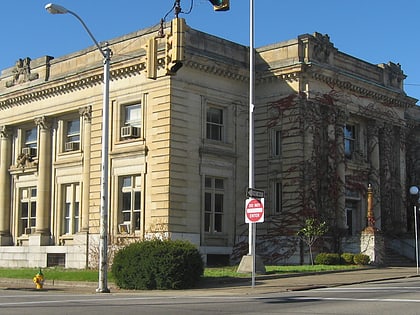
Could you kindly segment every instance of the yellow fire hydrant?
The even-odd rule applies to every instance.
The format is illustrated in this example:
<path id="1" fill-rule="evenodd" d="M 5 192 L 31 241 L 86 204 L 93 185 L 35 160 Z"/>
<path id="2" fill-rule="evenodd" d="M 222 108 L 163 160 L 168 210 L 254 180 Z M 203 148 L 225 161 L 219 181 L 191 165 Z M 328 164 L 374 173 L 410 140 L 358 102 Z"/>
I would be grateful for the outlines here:
<path id="1" fill-rule="evenodd" d="M 33 279 L 34 284 L 35 282 L 36 288 L 37 289 L 41 289 L 43 288 L 44 280 L 44 276 L 42 272 L 41 267 L 38 272 Z"/>

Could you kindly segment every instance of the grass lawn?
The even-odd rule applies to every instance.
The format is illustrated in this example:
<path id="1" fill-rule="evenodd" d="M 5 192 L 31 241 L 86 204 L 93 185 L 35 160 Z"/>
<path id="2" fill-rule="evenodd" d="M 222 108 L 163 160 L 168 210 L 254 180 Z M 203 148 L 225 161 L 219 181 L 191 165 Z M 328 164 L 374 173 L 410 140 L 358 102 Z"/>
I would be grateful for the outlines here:
<path id="1" fill-rule="evenodd" d="M 297 265 L 295 266 L 265 266 L 266 270 L 266 274 L 275 274 L 298 273 L 306 273 L 321 272 L 326 271 L 351 270 L 361 268 L 361 266 L 353 265 Z M 241 274 L 236 272 L 237 266 L 229 266 L 225 267 L 205 268 L 204 277 L 212 278 L 221 277 L 249 277 L 251 274 Z"/>
<path id="2" fill-rule="evenodd" d="M 52 280 L 73 281 L 98 281 L 98 270 L 79 270 L 75 269 L 53 268 L 43 268 L 42 271 L 46 280 L 48 281 Z M 0 278 L 32 279 L 39 271 L 39 268 L 0 268 Z M 112 275 L 109 271 L 108 276 L 109 281 L 113 281 Z"/>
<path id="3" fill-rule="evenodd" d="M 81 270 L 57 268 L 44 268 L 42 271 L 47 281 L 57 280 L 64 281 L 89 281 L 93 282 L 98 281 L 98 270 Z M 267 275 L 268 274 L 303 273 L 339 270 L 348 270 L 360 268 L 360 266 L 352 265 L 303 265 L 301 266 L 266 266 Z M 231 277 L 235 278 L 244 277 L 249 277 L 251 274 L 240 274 L 236 272 L 237 266 L 228 266 L 224 267 L 219 267 L 205 268 L 204 273 L 204 278 L 218 278 Z M 37 268 L 0 268 L 0 278 L 31 279 L 38 273 L 39 269 Z M 111 283 L 113 279 L 112 273 L 108 271 L 108 279 Z"/>

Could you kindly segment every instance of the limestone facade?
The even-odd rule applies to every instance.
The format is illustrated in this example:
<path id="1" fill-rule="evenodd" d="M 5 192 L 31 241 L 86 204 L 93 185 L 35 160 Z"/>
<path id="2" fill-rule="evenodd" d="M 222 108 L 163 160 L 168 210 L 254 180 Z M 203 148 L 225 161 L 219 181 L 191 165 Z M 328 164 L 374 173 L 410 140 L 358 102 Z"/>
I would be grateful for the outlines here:
<path id="1" fill-rule="evenodd" d="M 337 51 L 327 36 L 316 33 L 257 49 L 256 54 L 255 176 L 256 187 L 266 192 L 265 223 L 258 224 L 258 252 L 270 263 L 299 263 L 304 261 L 305 251 L 294 234 L 308 215 L 325 219 L 330 227 L 329 239 L 346 241 L 359 235 L 366 225 L 366 189 L 369 182 L 375 191 L 374 210 L 376 228 L 407 233 L 410 229 L 406 193 L 408 185 L 417 183 L 406 172 L 414 169 L 406 138 L 415 133 L 417 112 L 414 99 L 407 96 L 403 89 L 404 74 L 397 63 L 374 65 Z M 156 80 L 147 79 L 147 41 L 158 33 L 143 30 L 109 41 L 109 46 L 113 53 L 111 63 L 109 141 L 109 253 L 126 243 L 150 237 L 166 237 L 189 240 L 198 246 L 208 263 L 229 256 L 234 260 L 246 253 L 247 229 L 244 220 L 245 193 L 248 183 L 248 48 L 187 27 L 184 65 L 174 76 L 165 75 L 165 38 L 158 38 L 158 72 Z M 77 269 L 96 265 L 99 239 L 102 111 L 102 55 L 93 47 L 57 58 L 49 57 L 19 60 L 16 65 L 0 73 L 0 266 L 39 267 L 60 265 Z M 327 238 L 325 247 L 341 246 Z M 360 244 L 360 239 L 348 245 Z"/>

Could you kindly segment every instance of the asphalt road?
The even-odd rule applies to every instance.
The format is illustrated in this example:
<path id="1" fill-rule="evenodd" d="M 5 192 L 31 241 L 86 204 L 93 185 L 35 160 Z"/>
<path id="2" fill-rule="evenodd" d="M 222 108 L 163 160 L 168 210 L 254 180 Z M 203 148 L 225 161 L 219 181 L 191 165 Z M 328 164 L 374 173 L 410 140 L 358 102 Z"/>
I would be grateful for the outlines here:
<path id="1" fill-rule="evenodd" d="M 39 314 L 45 315 L 60 314 L 87 314 L 91 315 L 120 314 L 152 314 L 156 315 L 167 314 L 180 314 L 184 315 L 197 314 L 321 314 L 378 314 L 382 315 L 393 314 L 420 314 L 420 277 L 382 281 L 361 284 L 291 292 L 267 293 L 253 294 L 252 289 L 246 294 L 218 294 L 202 292 L 198 293 L 194 292 L 180 294 L 172 291 L 151 292 L 130 292 L 105 294 L 64 292 L 57 290 L 39 291 L 24 289 L 20 290 L 8 289 L 0 290 L 0 314 L 10 315 Z"/>

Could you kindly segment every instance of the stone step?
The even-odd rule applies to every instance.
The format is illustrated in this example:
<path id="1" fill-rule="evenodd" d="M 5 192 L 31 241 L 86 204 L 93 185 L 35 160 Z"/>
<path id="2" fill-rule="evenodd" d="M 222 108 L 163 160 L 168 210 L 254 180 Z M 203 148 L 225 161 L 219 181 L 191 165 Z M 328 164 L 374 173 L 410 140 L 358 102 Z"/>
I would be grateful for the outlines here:
<path id="1" fill-rule="evenodd" d="M 399 267 L 411 267 L 416 265 L 415 261 L 412 260 L 396 252 L 396 251 L 389 248 L 386 248 L 385 253 L 385 264 L 386 266 Z"/>

